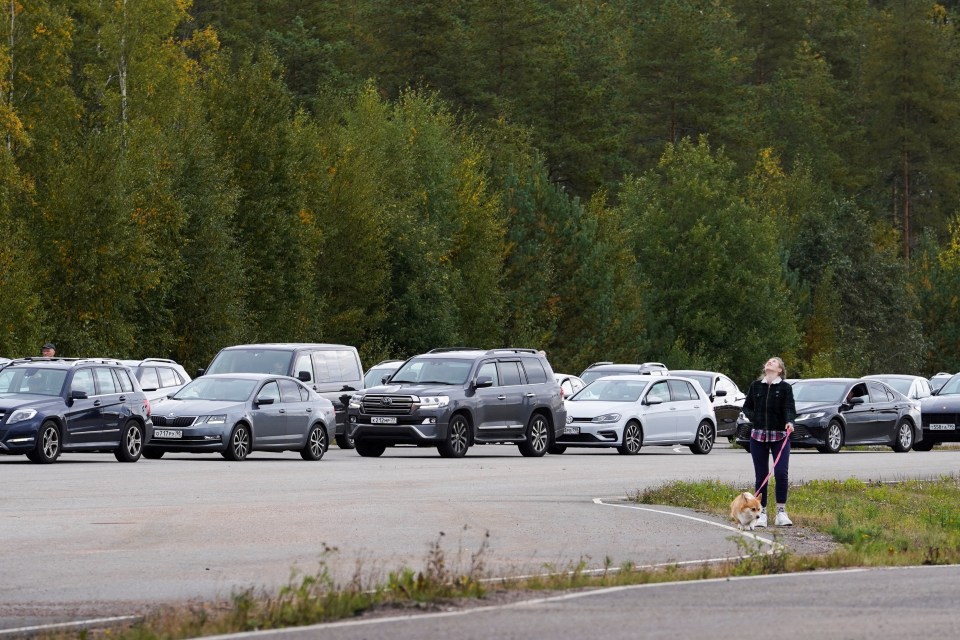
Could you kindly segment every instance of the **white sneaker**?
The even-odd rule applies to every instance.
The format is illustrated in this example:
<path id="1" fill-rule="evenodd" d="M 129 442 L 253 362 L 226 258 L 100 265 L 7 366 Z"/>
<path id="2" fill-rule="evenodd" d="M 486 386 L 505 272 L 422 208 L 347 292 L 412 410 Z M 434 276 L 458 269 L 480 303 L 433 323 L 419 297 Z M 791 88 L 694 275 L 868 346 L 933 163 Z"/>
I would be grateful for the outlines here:
<path id="1" fill-rule="evenodd" d="M 792 526 L 793 524 L 789 518 L 784 510 L 778 510 L 775 520 L 775 526 Z"/>
<path id="2" fill-rule="evenodd" d="M 768 526 L 767 519 L 767 515 L 766 510 L 763 510 L 760 515 L 758 519 L 755 521 L 754 526 L 756 528 L 765 528 Z"/>

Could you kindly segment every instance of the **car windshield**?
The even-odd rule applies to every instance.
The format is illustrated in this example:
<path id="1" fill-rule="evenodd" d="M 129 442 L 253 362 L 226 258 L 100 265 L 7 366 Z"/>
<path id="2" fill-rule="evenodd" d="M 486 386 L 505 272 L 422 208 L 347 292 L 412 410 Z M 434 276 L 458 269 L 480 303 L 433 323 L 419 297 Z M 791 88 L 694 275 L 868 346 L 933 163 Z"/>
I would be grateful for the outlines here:
<path id="1" fill-rule="evenodd" d="M 290 365 L 294 354 L 291 350 L 257 349 L 232 349 L 221 351 L 211 363 L 205 373 L 210 374 L 239 373 L 263 373 L 281 375 L 286 375 L 290 369 Z"/>
<path id="2" fill-rule="evenodd" d="M 0 373 L 0 393 L 45 395 L 46 396 L 60 396 L 62 389 L 68 371 L 60 369 L 51 369 L 23 366 L 5 367 Z"/>
<path id="3" fill-rule="evenodd" d="M 370 369 L 364 376 L 364 387 L 370 387 L 380 385 L 383 377 L 393 373 L 398 367 L 395 365 L 387 365 L 389 366 L 375 367 Z"/>
<path id="4" fill-rule="evenodd" d="M 171 397 L 180 400 L 195 400 L 193 399 L 241 402 L 247 400 L 253 392 L 259 381 L 255 380 L 231 378 L 212 378 L 205 376 L 194 380 L 187 384 Z"/>
<path id="5" fill-rule="evenodd" d="M 473 360 L 437 358 L 430 358 L 418 359 L 414 358 L 405 363 L 393 376 L 390 382 L 393 384 L 406 383 L 461 385 L 465 383 L 473 366 Z"/>
<path id="6" fill-rule="evenodd" d="M 840 403 L 844 397 L 848 384 L 847 382 L 833 381 L 798 381 L 793 386 L 794 402 L 802 402 L 811 403 L 815 402 L 824 403 Z"/>
<path id="7" fill-rule="evenodd" d="M 904 395 L 908 395 L 912 381 L 911 379 L 895 378 L 872 378 L 883 382 L 892 387 L 897 391 Z"/>
<path id="8" fill-rule="evenodd" d="M 599 378 L 604 377 L 631 375 L 636 375 L 638 371 L 607 371 L 600 370 L 596 371 L 592 371 L 584 372 L 581 378 L 585 384 L 590 384 Z"/>
<path id="9" fill-rule="evenodd" d="M 955 395 L 960 394 L 960 375 L 954 375 L 941 387 L 937 395 L 943 396 L 948 395 Z"/>
<path id="10" fill-rule="evenodd" d="M 571 402 L 584 401 L 619 402 L 637 402 L 649 382 L 645 381 L 609 379 L 602 379 L 591 383 L 570 399 Z"/>

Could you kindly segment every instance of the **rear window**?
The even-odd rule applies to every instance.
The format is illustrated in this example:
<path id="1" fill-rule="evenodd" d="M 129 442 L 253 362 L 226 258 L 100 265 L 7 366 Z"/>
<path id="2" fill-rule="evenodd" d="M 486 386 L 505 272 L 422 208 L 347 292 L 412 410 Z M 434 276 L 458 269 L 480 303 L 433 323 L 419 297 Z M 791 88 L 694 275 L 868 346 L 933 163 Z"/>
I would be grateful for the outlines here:
<path id="1" fill-rule="evenodd" d="M 522 358 L 523 364 L 527 377 L 527 381 L 530 383 L 543 383 L 547 381 L 547 375 L 540 361 L 535 358 Z"/>
<path id="2" fill-rule="evenodd" d="M 182 381 L 176 371 L 167 367 L 158 367 L 158 370 L 162 387 L 170 387 L 182 384 Z"/>
<path id="3" fill-rule="evenodd" d="M 141 368 L 139 378 L 142 389 L 154 390 L 159 388 L 160 386 L 159 380 L 156 368 L 153 367 Z"/>
<path id="4" fill-rule="evenodd" d="M 287 375 L 294 353 L 290 350 L 264 349 L 231 349 L 222 351 L 217 355 L 206 371 L 209 374 L 236 373 L 262 373 L 280 375 Z"/>

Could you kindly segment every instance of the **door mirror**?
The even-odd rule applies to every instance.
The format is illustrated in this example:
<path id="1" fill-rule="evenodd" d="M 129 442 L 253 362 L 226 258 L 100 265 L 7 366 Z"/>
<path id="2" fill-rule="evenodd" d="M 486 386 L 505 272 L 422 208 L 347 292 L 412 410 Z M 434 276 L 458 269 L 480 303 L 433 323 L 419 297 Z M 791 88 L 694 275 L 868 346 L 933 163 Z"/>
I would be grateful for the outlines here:
<path id="1" fill-rule="evenodd" d="M 70 395 L 71 400 L 88 399 L 88 394 L 86 391 L 78 390 L 71 390 Z"/>
<path id="2" fill-rule="evenodd" d="M 648 397 L 644 400 L 644 404 L 651 406 L 656 405 L 663 403 L 663 400 L 659 397 L 654 396 L 652 397 Z"/>
<path id="3" fill-rule="evenodd" d="M 307 371 L 299 371 L 296 378 L 302 382 L 309 382 L 311 379 L 311 374 Z"/>
<path id="4" fill-rule="evenodd" d="M 261 405 L 270 405 L 275 403 L 275 399 L 271 397 L 265 397 L 263 398 L 259 398 L 256 400 L 256 404 Z"/>
<path id="5" fill-rule="evenodd" d="M 476 388 L 487 388 L 493 386 L 493 381 L 492 377 L 486 376 L 482 376 L 477 378 L 475 385 Z"/>
<path id="6" fill-rule="evenodd" d="M 857 405 L 864 404 L 864 400 L 863 397 L 856 397 L 852 398 L 849 398 L 846 402 L 846 404 L 853 406 L 853 405 Z"/>
<path id="7" fill-rule="evenodd" d="M 727 395 L 727 391 L 725 390 L 719 389 L 714 392 L 715 397 L 723 397 Z"/>
<path id="8" fill-rule="evenodd" d="M 205 371 L 205 369 L 203 368 L 198 368 L 196 371 L 196 376 L 194 377 L 200 377 L 204 375 Z"/>

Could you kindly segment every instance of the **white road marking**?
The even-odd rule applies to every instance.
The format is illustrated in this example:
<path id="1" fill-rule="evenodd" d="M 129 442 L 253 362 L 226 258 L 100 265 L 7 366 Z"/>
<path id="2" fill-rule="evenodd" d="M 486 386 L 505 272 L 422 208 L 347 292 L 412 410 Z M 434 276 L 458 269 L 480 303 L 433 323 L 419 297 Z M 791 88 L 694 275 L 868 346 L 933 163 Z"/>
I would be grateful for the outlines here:
<path id="1" fill-rule="evenodd" d="M 119 616 L 115 617 L 98 618 L 64 623 L 56 623 L 0 630 L 0 636 L 5 635 L 13 635 L 39 632 L 63 630 L 79 627 L 107 624 L 129 621 L 131 622 L 141 619 L 140 616 Z"/>

